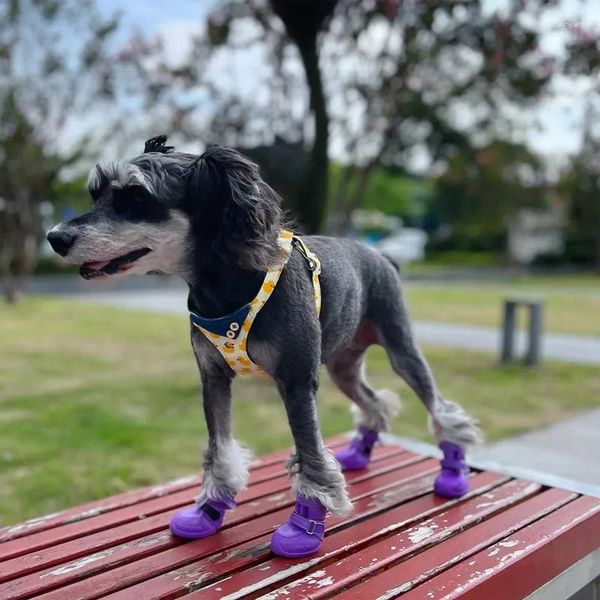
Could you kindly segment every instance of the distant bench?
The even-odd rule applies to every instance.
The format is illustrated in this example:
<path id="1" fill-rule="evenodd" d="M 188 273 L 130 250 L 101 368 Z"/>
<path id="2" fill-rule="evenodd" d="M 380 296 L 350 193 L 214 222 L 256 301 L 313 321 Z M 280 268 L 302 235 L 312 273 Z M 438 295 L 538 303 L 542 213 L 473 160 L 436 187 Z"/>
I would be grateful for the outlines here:
<path id="1" fill-rule="evenodd" d="M 512 361 L 515 356 L 515 336 L 517 309 L 520 307 L 527 309 L 529 319 L 527 331 L 528 342 L 525 357 L 525 363 L 531 366 L 537 365 L 541 361 L 542 339 L 542 332 L 543 305 L 540 301 L 525 299 L 507 299 L 504 303 L 503 319 L 502 326 L 502 338 L 501 361 L 506 363 Z"/>
<path id="2" fill-rule="evenodd" d="M 593 598 L 593 581 L 600 573 L 600 499 L 488 471 L 472 471 L 472 491 L 459 501 L 439 499 L 431 493 L 433 480 L 439 467 L 437 460 L 391 445 L 376 447 L 371 469 L 346 476 L 356 509 L 349 518 L 328 518 L 327 536 L 317 556 L 294 561 L 275 557 L 269 551 L 270 532 L 287 518 L 293 502 L 283 464 L 288 451 L 263 456 L 252 464 L 249 488 L 238 496 L 238 509 L 227 513 L 225 526 L 216 536 L 188 543 L 172 538 L 167 527 L 172 511 L 191 502 L 201 479 L 194 477 L 133 491 L 0 530 L 0 599 L 7 600 L 42 596 L 46 600 L 83 598 L 140 599 L 189 597 L 205 599 L 257 598 L 269 593 L 268 598 L 408 599 L 515 600 L 522 599 L 564 600 L 585 586 L 577 599 Z M 343 443 L 344 435 L 328 440 L 331 448 Z"/>

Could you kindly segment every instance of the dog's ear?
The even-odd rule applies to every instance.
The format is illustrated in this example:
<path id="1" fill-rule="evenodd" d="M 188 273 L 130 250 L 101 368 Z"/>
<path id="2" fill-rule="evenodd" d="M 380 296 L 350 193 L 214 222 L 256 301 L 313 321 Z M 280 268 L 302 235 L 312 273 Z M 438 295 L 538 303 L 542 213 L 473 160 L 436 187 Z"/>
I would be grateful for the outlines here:
<path id="1" fill-rule="evenodd" d="M 219 146 L 211 146 L 196 162 L 190 180 L 190 194 L 195 205 L 194 211 L 202 225 L 203 234 L 210 236 L 212 250 L 227 260 L 237 262 L 243 269 L 264 270 L 278 263 L 281 258 L 281 251 L 277 243 L 278 234 L 282 226 L 281 198 L 261 177 L 258 166 L 240 153 L 232 149 Z"/>

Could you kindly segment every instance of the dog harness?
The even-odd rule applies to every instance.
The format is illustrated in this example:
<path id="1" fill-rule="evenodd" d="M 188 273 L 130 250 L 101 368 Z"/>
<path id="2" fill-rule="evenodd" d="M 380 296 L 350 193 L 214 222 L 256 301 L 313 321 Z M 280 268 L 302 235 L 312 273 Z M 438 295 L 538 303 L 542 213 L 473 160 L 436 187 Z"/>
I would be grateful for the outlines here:
<path id="1" fill-rule="evenodd" d="M 258 293 L 254 299 L 240 309 L 226 316 L 212 319 L 202 317 L 192 312 L 190 318 L 192 323 L 215 347 L 221 354 L 231 369 L 238 374 L 266 374 L 259 366 L 252 362 L 247 352 L 247 339 L 251 328 L 257 315 L 267 302 L 274 290 L 294 247 L 298 250 L 305 260 L 308 268 L 312 274 L 313 289 L 317 315 L 321 312 L 321 294 L 319 276 L 321 269 L 321 265 L 317 256 L 311 252 L 301 238 L 294 235 L 292 231 L 282 230 L 278 237 L 278 244 L 282 250 L 284 257 L 280 265 L 268 270 Z"/>

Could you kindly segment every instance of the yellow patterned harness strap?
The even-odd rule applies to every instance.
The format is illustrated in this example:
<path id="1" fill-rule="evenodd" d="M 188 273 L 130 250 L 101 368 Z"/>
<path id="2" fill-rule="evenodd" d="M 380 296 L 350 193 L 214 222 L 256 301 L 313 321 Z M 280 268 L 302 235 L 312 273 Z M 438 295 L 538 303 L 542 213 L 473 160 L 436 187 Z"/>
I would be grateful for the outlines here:
<path id="1" fill-rule="evenodd" d="M 313 290 L 317 314 L 320 315 L 321 303 L 321 294 L 319 276 L 321 269 L 321 264 L 317 256 L 310 251 L 302 239 L 294 235 L 291 231 L 284 230 L 279 233 L 278 243 L 283 252 L 283 259 L 280 265 L 267 271 L 259 292 L 253 300 L 240 309 L 223 317 L 212 319 L 202 317 L 194 313 L 190 313 L 191 322 L 216 348 L 233 371 L 239 374 L 264 374 L 263 370 L 257 365 L 252 362 L 247 352 L 247 338 L 255 318 L 266 303 L 276 287 L 282 272 L 289 259 L 293 248 L 296 248 L 305 260 L 309 269 L 312 273 Z"/>

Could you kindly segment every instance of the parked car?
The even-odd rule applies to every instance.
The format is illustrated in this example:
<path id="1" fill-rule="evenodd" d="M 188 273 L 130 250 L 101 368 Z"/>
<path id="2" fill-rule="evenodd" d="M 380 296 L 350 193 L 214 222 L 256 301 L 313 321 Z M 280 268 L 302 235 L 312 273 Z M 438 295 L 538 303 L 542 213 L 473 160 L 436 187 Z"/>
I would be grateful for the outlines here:
<path id="1" fill-rule="evenodd" d="M 428 236 L 423 230 L 415 228 L 404 228 L 399 231 L 386 236 L 378 240 L 374 245 L 379 250 L 400 264 L 408 263 L 424 259 L 425 247 L 427 242 Z"/>

